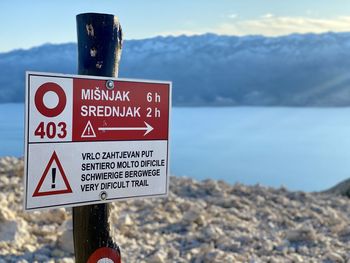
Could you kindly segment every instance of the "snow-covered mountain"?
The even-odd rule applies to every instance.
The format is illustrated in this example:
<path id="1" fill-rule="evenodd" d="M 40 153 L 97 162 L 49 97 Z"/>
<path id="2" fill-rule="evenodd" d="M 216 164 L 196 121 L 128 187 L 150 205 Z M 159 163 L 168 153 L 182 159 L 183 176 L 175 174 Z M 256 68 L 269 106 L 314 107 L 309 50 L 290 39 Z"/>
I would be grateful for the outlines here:
<path id="1" fill-rule="evenodd" d="M 327 33 L 325 34 L 296 34 L 280 37 L 247 36 L 245 37 L 223 36 L 208 34 L 196 36 L 158 37 L 149 39 L 124 41 L 124 44 L 119 76 L 126 78 L 173 80 L 173 105 L 255 105 L 302 106 L 350 106 L 350 33 Z M 76 73 L 77 63 L 76 43 L 56 45 L 47 44 L 27 50 L 16 50 L 6 53 L 0 53 L 0 102 L 24 101 L 24 70 L 64 73 Z"/>

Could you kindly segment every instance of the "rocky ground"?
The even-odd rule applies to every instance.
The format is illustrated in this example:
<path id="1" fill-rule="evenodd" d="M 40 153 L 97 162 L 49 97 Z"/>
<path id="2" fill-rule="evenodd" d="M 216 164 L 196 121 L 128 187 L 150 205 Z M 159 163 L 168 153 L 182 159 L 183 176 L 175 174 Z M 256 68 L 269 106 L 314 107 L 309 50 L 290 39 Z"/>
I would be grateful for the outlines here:
<path id="1" fill-rule="evenodd" d="M 171 177 L 170 196 L 165 199 L 151 199 L 117 202 L 112 204 L 111 220 L 114 225 L 115 238 L 121 247 L 123 262 L 148 262 L 152 263 L 173 262 L 221 262 L 350 262 L 350 203 L 348 198 L 325 193 L 321 194 L 317 193 L 291 192 L 283 188 L 275 189 L 261 186 L 229 185 L 223 182 L 210 180 L 199 182 L 191 179 Z M 72 235 L 71 209 L 59 209 L 36 212 L 24 212 L 22 206 L 23 191 L 22 180 L 23 161 L 19 158 L 0 158 L 0 262 L 74 262 Z"/>

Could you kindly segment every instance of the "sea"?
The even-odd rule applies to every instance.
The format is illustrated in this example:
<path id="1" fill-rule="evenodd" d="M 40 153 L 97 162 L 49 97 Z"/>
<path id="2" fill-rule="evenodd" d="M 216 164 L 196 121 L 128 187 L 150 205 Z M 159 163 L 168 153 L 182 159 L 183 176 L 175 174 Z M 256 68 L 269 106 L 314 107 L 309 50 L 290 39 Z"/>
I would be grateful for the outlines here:
<path id="1" fill-rule="evenodd" d="M 173 107 L 172 114 L 170 136 L 170 175 L 190 177 L 199 180 L 209 179 L 222 180 L 232 184 L 239 183 L 251 185 L 259 184 L 274 187 L 282 187 L 295 191 L 319 191 L 327 189 L 350 177 L 350 108 L 299 108 L 265 107 Z M 21 157 L 24 153 L 24 104 L 0 104 L 0 156 L 14 156 Z"/>

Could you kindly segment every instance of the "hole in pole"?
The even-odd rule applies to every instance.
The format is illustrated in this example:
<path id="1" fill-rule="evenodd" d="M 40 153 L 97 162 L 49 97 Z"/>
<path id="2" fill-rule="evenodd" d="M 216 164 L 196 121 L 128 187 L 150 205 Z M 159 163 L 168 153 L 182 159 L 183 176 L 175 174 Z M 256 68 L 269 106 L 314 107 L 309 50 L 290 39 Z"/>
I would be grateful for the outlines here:
<path id="1" fill-rule="evenodd" d="M 94 47 L 93 46 L 90 50 L 90 56 L 92 57 L 96 57 L 97 51 L 98 50 Z"/>

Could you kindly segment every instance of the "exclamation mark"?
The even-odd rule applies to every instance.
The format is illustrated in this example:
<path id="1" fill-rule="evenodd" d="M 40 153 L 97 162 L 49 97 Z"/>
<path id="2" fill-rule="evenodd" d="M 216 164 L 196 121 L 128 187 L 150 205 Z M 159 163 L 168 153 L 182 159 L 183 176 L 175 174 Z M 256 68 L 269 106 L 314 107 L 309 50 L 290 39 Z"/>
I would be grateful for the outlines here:
<path id="1" fill-rule="evenodd" d="M 90 126 L 88 126 L 87 129 L 87 134 L 90 135 Z"/>
<path id="2" fill-rule="evenodd" d="M 52 168 L 52 183 L 51 188 L 54 189 L 55 187 L 56 172 L 56 168 Z"/>

